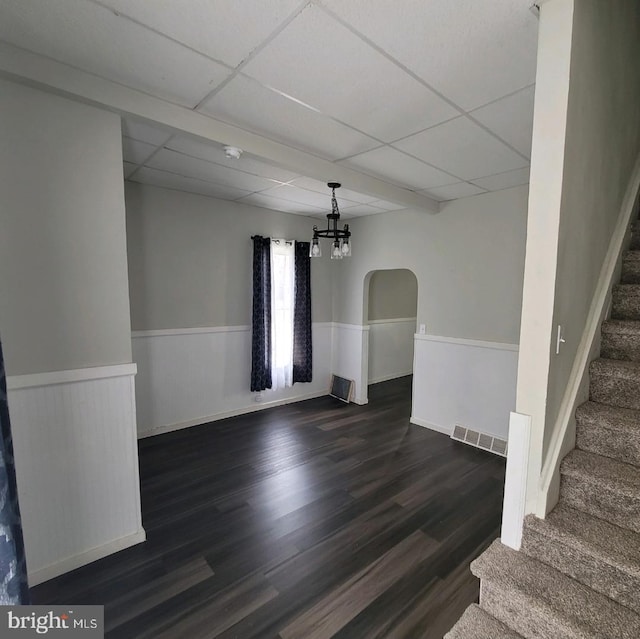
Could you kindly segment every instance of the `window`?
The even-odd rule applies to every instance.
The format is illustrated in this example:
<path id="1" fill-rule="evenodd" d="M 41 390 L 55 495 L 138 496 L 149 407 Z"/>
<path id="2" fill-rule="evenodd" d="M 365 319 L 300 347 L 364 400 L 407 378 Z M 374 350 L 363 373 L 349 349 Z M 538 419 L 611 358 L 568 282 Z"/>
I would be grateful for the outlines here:
<path id="1" fill-rule="evenodd" d="M 292 386 L 293 382 L 294 305 L 295 301 L 294 260 L 294 243 L 283 240 L 272 240 L 271 245 L 271 304 L 272 324 L 271 328 L 272 346 L 271 360 L 272 368 L 272 389 L 277 389 Z"/>

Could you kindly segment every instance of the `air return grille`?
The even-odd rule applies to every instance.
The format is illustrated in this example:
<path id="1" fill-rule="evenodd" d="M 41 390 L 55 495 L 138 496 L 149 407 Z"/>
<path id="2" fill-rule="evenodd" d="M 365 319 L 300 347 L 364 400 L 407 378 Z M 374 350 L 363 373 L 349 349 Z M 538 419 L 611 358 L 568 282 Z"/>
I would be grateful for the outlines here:
<path id="1" fill-rule="evenodd" d="M 487 434 L 472 430 L 460 425 L 455 425 L 451 437 L 453 439 L 484 450 L 506 457 L 507 453 L 507 441 Z"/>

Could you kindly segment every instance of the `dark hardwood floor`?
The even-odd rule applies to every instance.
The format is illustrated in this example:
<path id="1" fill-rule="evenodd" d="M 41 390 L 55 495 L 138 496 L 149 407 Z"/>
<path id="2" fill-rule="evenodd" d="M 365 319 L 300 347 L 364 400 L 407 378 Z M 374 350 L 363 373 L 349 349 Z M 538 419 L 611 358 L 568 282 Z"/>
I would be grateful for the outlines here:
<path id="1" fill-rule="evenodd" d="M 443 435 L 409 424 L 411 377 L 371 386 L 368 406 L 346 405 L 326 396 L 139 441 L 143 516 L 148 541 L 31 589 L 34 604 L 104 604 L 107 638 L 329 639 L 418 638 L 440 639 L 478 594 L 478 582 L 469 572 L 468 563 L 499 535 L 504 467 L 502 459 L 457 443 Z"/>

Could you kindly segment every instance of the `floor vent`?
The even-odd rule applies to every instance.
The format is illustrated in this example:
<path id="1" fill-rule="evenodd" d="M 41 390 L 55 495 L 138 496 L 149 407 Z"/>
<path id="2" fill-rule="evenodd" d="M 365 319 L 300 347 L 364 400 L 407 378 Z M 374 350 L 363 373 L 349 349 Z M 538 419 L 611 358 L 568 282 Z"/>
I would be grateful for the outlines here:
<path id="1" fill-rule="evenodd" d="M 507 441 L 487 434 L 472 430 L 460 425 L 455 425 L 451 438 L 475 447 L 492 452 L 503 457 L 507 457 Z"/>

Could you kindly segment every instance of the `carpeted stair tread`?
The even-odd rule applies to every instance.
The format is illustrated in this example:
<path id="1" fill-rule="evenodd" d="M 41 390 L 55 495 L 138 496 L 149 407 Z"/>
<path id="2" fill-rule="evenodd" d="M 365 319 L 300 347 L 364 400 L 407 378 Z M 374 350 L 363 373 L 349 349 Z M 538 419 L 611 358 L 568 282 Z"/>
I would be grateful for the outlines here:
<path id="1" fill-rule="evenodd" d="M 594 453 L 630 464 L 640 468 L 640 411 L 631 409 L 621 408 L 593 402 L 587 402 L 576 408 L 576 447 L 581 450 Z"/>
<path id="2" fill-rule="evenodd" d="M 640 321 L 634 320 L 606 320 L 602 325 L 602 333 L 610 333 L 627 335 L 640 336 Z"/>
<path id="3" fill-rule="evenodd" d="M 640 532 L 640 473 L 637 467 L 592 453 L 574 449 L 565 458 L 561 464 L 560 498 L 564 504 L 633 531 Z"/>
<path id="4" fill-rule="evenodd" d="M 481 606 L 492 615 L 525 637 L 541 639 L 637 639 L 640 635 L 640 616 L 556 570 L 520 552 L 513 551 L 496 540 L 488 550 L 471 564 L 472 573 L 482 579 Z"/>
<path id="5" fill-rule="evenodd" d="M 590 363 L 590 399 L 596 402 L 625 408 L 640 409 L 640 362 L 599 358 Z"/>
<path id="6" fill-rule="evenodd" d="M 485 611 L 476 604 L 472 604 L 466 610 L 454 627 L 445 635 L 443 639 L 523 639 L 520 635 L 510 629 Z"/>
<path id="7" fill-rule="evenodd" d="M 618 284 L 613 287 L 612 304 L 612 319 L 640 319 L 640 284 Z"/>
<path id="8" fill-rule="evenodd" d="M 560 503 L 543 521 L 532 515 L 526 517 L 523 531 L 522 550 L 530 556 L 568 575 L 583 584 L 640 614 L 640 535 L 569 507 Z"/>
<path id="9" fill-rule="evenodd" d="M 593 484 L 597 484 L 601 486 L 608 486 L 617 492 L 640 499 L 640 472 L 633 466 L 595 454 L 575 449 L 570 452 L 561 463 L 561 474 L 577 478 Z"/>
<path id="10" fill-rule="evenodd" d="M 636 250 L 625 251 L 623 257 L 622 264 L 621 283 L 640 283 L 640 251 Z"/>

